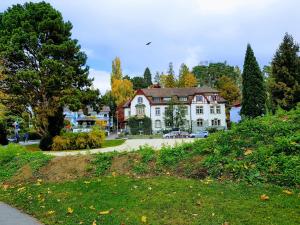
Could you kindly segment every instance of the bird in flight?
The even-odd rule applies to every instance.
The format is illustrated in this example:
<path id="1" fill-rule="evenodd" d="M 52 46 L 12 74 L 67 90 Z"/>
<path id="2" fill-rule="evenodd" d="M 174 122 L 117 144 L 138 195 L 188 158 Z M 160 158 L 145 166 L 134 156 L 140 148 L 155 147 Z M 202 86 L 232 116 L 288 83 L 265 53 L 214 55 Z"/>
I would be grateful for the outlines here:
<path id="1" fill-rule="evenodd" d="M 153 42 L 149 42 L 147 43 L 145 44 L 148 45 L 149 45 Z"/>

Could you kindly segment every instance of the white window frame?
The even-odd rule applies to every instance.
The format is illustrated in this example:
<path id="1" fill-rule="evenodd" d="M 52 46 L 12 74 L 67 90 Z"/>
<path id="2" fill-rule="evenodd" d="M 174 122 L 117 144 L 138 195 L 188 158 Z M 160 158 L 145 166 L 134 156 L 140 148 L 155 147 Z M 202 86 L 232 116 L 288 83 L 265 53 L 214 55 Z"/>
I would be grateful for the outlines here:
<path id="1" fill-rule="evenodd" d="M 187 97 L 179 97 L 179 101 L 187 101 Z"/>
<path id="2" fill-rule="evenodd" d="M 204 123 L 204 120 L 202 118 L 198 118 L 196 121 L 197 127 L 203 127 Z"/>
<path id="3" fill-rule="evenodd" d="M 155 110 L 155 114 L 156 116 L 160 116 L 161 115 L 161 111 L 160 107 L 156 107 Z"/>
<path id="4" fill-rule="evenodd" d="M 216 107 L 216 112 L 217 114 L 221 114 L 221 107 L 222 106 L 218 105 Z"/>
<path id="5" fill-rule="evenodd" d="M 204 110 L 203 112 L 204 109 L 203 106 L 196 106 L 196 114 L 199 115 L 203 114 Z"/>
<path id="6" fill-rule="evenodd" d="M 215 107 L 214 106 L 210 106 L 210 114 L 215 114 Z"/>

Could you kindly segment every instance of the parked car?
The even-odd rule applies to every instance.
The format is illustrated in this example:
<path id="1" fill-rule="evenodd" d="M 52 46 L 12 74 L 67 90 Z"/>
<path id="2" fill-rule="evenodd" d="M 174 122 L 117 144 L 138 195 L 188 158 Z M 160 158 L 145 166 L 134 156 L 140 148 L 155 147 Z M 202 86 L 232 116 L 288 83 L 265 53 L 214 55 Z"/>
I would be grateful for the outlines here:
<path id="1" fill-rule="evenodd" d="M 168 133 L 163 135 L 163 138 L 168 138 L 166 139 L 171 138 L 185 138 L 189 137 L 189 133 L 188 132 L 180 131 L 172 131 Z"/>
<path id="2" fill-rule="evenodd" d="M 201 131 L 194 133 L 190 134 L 190 138 L 207 138 L 209 136 L 209 132 L 207 131 Z"/>

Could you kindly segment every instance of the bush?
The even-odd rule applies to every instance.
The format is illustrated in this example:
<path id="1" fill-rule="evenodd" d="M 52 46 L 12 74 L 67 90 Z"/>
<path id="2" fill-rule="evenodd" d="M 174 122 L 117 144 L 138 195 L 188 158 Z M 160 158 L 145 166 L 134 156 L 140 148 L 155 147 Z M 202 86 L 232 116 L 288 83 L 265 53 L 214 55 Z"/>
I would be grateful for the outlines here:
<path id="1" fill-rule="evenodd" d="M 141 161 L 144 163 L 148 163 L 148 162 L 153 160 L 154 158 L 155 160 L 155 152 L 153 148 L 147 145 L 139 147 L 139 151 L 138 152 L 141 156 Z"/>
<path id="2" fill-rule="evenodd" d="M 92 163 L 95 167 L 95 175 L 104 175 L 107 170 L 111 167 L 113 156 L 114 158 L 115 153 L 98 153 L 100 154 L 95 154 L 93 159 Z"/>
<path id="3" fill-rule="evenodd" d="M 151 119 L 148 117 L 144 116 L 143 118 L 140 118 L 136 116 L 134 117 L 130 117 L 128 121 L 128 124 L 130 128 L 130 132 L 132 135 L 136 135 L 140 134 L 140 131 L 144 132 L 141 134 L 147 134 L 145 135 L 151 134 L 151 125 L 152 127 Z"/>
<path id="4" fill-rule="evenodd" d="M 93 127 L 92 131 L 88 133 L 65 133 L 59 136 L 54 137 L 53 140 L 52 148 L 51 148 L 53 151 L 70 150 L 91 149 L 94 148 L 100 148 L 104 142 L 105 138 L 105 133 L 99 128 L 95 126 L 96 127 Z"/>
<path id="5" fill-rule="evenodd" d="M 51 150 L 51 149 L 53 142 L 53 137 L 49 135 L 45 135 L 47 136 L 43 136 L 41 139 L 39 146 L 39 148 L 43 150 L 43 151 L 47 151 Z"/>

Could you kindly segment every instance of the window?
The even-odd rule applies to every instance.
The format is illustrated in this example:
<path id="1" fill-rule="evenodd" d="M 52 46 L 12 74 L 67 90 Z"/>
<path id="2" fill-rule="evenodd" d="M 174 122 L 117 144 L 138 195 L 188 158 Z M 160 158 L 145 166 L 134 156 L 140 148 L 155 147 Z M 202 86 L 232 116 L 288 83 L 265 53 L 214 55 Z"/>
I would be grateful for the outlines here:
<path id="1" fill-rule="evenodd" d="M 141 104 L 143 103 L 143 98 L 142 97 L 138 97 L 138 103 Z"/>
<path id="2" fill-rule="evenodd" d="M 155 128 L 161 128 L 161 121 L 159 120 L 155 120 Z"/>
<path id="3" fill-rule="evenodd" d="M 212 95 L 211 97 L 212 101 L 217 101 L 217 95 Z"/>
<path id="4" fill-rule="evenodd" d="M 188 107 L 187 106 L 183 106 L 184 115 L 188 115 Z"/>
<path id="5" fill-rule="evenodd" d="M 197 96 L 196 97 L 196 101 L 199 102 L 203 102 L 203 96 L 199 95 Z"/>
<path id="6" fill-rule="evenodd" d="M 214 106 L 210 106 L 210 112 L 211 114 L 215 114 Z"/>
<path id="7" fill-rule="evenodd" d="M 203 127 L 203 119 L 197 119 L 197 127 Z"/>
<path id="8" fill-rule="evenodd" d="M 160 97 L 153 97 L 153 102 L 159 103 L 160 101 Z"/>
<path id="9" fill-rule="evenodd" d="M 171 101 L 171 97 L 164 97 L 163 100 L 166 101 Z"/>
<path id="10" fill-rule="evenodd" d="M 221 108 L 218 104 L 218 106 L 216 106 L 216 112 L 217 114 L 221 114 Z"/>
<path id="11" fill-rule="evenodd" d="M 144 116 L 145 114 L 145 107 L 136 107 L 136 110 L 137 116 Z"/>
<path id="12" fill-rule="evenodd" d="M 160 116 L 160 108 L 158 107 L 156 108 L 155 109 L 155 114 L 156 116 Z"/>
<path id="13" fill-rule="evenodd" d="M 202 114 L 203 114 L 203 106 L 196 106 L 196 113 L 197 115 Z"/>
<path id="14" fill-rule="evenodd" d="M 187 101 L 187 97 L 179 97 L 179 101 Z"/>
<path id="15" fill-rule="evenodd" d="M 128 115 L 130 118 L 131 114 L 131 111 L 129 109 L 128 111 Z"/>
<path id="16" fill-rule="evenodd" d="M 211 120 L 211 125 L 214 126 L 220 126 L 221 125 L 221 121 L 218 119 L 215 119 Z"/>

